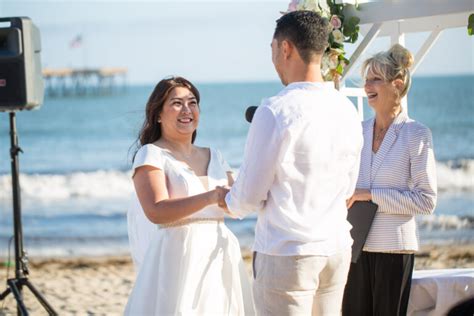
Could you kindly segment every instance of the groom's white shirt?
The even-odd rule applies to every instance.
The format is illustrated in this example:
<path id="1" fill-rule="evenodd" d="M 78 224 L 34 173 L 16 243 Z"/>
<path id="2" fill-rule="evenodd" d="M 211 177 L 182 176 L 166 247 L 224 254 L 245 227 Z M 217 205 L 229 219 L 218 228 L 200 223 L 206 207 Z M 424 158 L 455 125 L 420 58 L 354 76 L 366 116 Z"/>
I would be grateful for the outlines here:
<path id="1" fill-rule="evenodd" d="M 243 161 L 237 179 L 225 198 L 230 212 L 241 218 L 254 211 L 259 212 L 255 235 L 254 251 L 270 255 L 314 255 L 329 256 L 349 248 L 352 244 L 350 233 L 351 226 L 346 220 L 347 210 L 345 202 L 353 193 L 358 177 L 360 154 L 363 142 L 361 124 L 356 111 L 349 99 L 333 88 L 333 83 L 298 82 L 290 84 L 276 96 L 262 101 L 256 112 L 248 134 Z"/>

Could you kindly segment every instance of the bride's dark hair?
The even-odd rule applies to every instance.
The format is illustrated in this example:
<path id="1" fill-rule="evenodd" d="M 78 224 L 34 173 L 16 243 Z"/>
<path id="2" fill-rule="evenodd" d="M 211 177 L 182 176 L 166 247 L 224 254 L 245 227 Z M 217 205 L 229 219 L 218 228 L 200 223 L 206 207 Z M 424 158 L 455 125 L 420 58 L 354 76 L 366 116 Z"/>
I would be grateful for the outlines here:
<path id="1" fill-rule="evenodd" d="M 152 143 L 161 138 L 161 125 L 158 120 L 163 108 L 165 100 L 166 100 L 172 90 L 177 87 L 183 87 L 189 89 L 196 98 L 198 105 L 200 101 L 200 95 L 198 89 L 188 80 L 182 77 L 171 77 L 160 81 L 155 87 L 148 100 L 146 105 L 145 116 L 145 120 L 139 134 L 137 141 L 137 147 L 139 148 L 144 145 Z M 192 135 L 192 143 L 194 143 L 197 134 L 196 130 Z"/>

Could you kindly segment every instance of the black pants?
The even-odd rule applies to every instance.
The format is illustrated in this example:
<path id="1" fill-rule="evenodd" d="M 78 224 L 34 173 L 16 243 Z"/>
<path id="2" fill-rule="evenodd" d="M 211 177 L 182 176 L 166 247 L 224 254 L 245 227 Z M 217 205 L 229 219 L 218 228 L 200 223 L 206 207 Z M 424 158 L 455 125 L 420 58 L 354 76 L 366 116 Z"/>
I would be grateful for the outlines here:
<path id="1" fill-rule="evenodd" d="M 362 252 L 356 264 L 351 262 L 347 283 L 345 289 L 343 303 L 343 315 L 346 316 L 352 315 L 357 316 L 393 316 L 406 315 L 408 305 L 414 261 L 414 254 L 394 254 Z"/>

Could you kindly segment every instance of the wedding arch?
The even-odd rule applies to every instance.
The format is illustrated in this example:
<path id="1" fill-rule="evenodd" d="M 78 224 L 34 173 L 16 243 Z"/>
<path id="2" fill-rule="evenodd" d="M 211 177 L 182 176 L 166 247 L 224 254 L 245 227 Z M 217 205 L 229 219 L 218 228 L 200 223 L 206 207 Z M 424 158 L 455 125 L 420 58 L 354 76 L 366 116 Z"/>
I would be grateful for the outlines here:
<path id="1" fill-rule="evenodd" d="M 405 46 L 405 35 L 412 33 L 429 32 L 429 35 L 417 52 L 413 52 L 415 56 L 415 61 L 411 69 L 413 75 L 417 69 L 445 29 L 467 27 L 469 15 L 474 12 L 474 3 L 470 0 L 347 0 L 335 0 L 336 3 L 344 5 L 343 13 L 346 18 L 353 16 L 360 18 L 360 34 L 363 38 L 358 45 L 350 58 L 350 62 L 345 68 L 341 78 L 341 91 L 348 96 L 357 98 L 357 106 L 360 117 L 363 118 L 363 100 L 365 93 L 362 88 L 346 88 L 346 80 L 355 69 L 359 59 L 365 58 L 364 54 L 378 37 L 390 37 L 391 45 L 398 43 Z M 407 109 L 408 104 L 405 97 L 402 105 Z M 468 37 L 466 28 L 466 38 Z"/>

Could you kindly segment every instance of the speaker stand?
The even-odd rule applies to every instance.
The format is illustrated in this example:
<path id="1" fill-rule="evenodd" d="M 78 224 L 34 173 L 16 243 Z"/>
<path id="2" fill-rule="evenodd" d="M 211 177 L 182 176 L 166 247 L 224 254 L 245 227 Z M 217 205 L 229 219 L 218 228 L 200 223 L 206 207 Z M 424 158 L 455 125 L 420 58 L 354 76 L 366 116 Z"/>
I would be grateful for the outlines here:
<path id="1" fill-rule="evenodd" d="M 18 137 L 16 131 L 16 121 L 15 112 L 10 112 L 10 129 L 11 147 L 10 151 L 12 176 L 13 206 L 14 240 L 15 244 L 15 278 L 7 279 L 7 288 L 4 292 L 0 294 L 0 301 L 4 300 L 11 292 L 17 304 L 17 315 L 27 316 L 29 314 L 23 300 L 22 289 L 24 286 L 29 289 L 42 306 L 47 311 L 49 315 L 58 315 L 57 313 L 41 294 L 28 279 L 29 270 L 28 269 L 28 259 L 26 253 L 23 248 L 23 241 L 21 215 L 21 203 L 19 179 L 19 169 L 18 154 L 22 151 L 18 144 Z"/>

